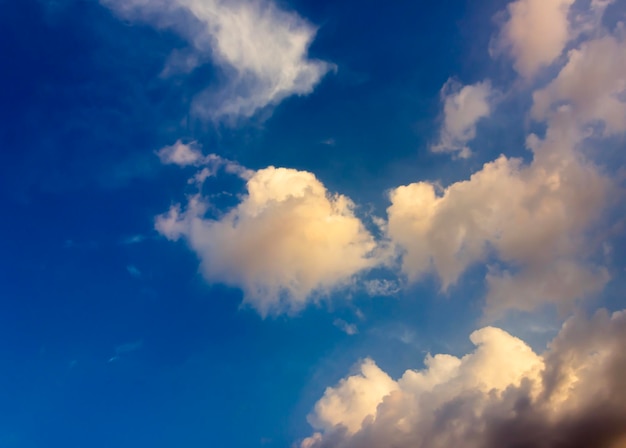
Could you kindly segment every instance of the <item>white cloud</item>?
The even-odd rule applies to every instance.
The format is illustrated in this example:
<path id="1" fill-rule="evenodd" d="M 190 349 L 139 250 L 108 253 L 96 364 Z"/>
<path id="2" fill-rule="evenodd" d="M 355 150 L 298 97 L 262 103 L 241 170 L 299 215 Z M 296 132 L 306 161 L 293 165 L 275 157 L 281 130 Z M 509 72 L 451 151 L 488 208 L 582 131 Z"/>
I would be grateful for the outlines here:
<path id="1" fill-rule="evenodd" d="M 468 448 L 511 448 L 515 446 L 570 447 L 613 447 L 626 436 L 626 312 L 610 314 L 601 310 L 590 320 L 578 316 L 568 321 L 543 355 L 538 355 L 521 340 L 498 328 L 487 327 L 472 333 L 471 339 L 477 349 L 461 358 L 449 355 L 427 356 L 423 370 L 408 370 L 395 382 L 371 360 L 365 360 L 360 367 L 361 372 L 343 379 L 334 387 L 327 388 L 308 420 L 318 432 L 301 443 L 301 448 L 446 448 L 457 446 Z"/>
<path id="2" fill-rule="evenodd" d="M 315 406 L 315 412 L 309 416 L 309 421 L 315 429 L 329 430 L 338 425 L 343 425 L 351 434 L 361 429 L 361 423 L 367 416 L 375 413 L 378 405 L 385 396 L 398 387 L 395 381 L 378 367 L 371 359 L 365 359 L 361 365 L 359 374 L 343 379 L 336 388 L 327 388 L 323 396 Z"/>
<path id="3" fill-rule="evenodd" d="M 441 278 L 443 291 L 453 284 L 467 268 L 477 262 L 488 262 L 492 258 L 510 268 L 499 269 L 493 265 L 487 279 L 491 289 L 487 300 L 491 313 L 508 308 L 528 310 L 547 302 L 566 304 L 585 297 L 601 288 L 609 278 L 605 270 L 594 265 L 586 259 L 594 249 L 586 240 L 587 234 L 601 215 L 611 184 L 593 164 L 585 160 L 575 149 L 582 139 L 567 110 L 552 122 L 544 141 L 532 135 L 527 142 L 534 156 L 530 164 L 503 156 L 485 165 L 468 180 L 457 182 L 438 192 L 435 183 L 419 182 L 393 189 L 390 198 L 388 235 L 404 252 L 401 268 L 412 282 L 433 271 Z"/>
<path id="4" fill-rule="evenodd" d="M 344 320 L 342 319 L 336 319 L 333 321 L 333 325 L 338 328 L 345 333 L 350 336 L 358 334 L 358 327 L 354 324 L 350 324 Z"/>
<path id="5" fill-rule="evenodd" d="M 169 2 L 158 0 L 100 0 L 124 17 L 141 19 L 162 28 L 173 28 L 187 39 L 191 47 L 190 51 L 176 52 L 170 59 L 170 63 L 179 67 L 168 66 L 163 73 L 180 72 L 189 72 L 209 56 L 227 80 L 218 88 L 212 88 L 199 95 L 194 102 L 194 111 L 200 115 L 216 120 L 251 116 L 261 109 L 278 103 L 290 95 L 308 95 L 325 74 L 334 66 L 324 61 L 309 59 L 307 53 L 316 32 L 315 28 L 295 13 L 280 9 L 274 2 L 267 0 L 173 0 Z"/>
<path id="6" fill-rule="evenodd" d="M 177 140 L 173 145 L 167 146 L 161 149 L 156 152 L 163 164 L 184 167 L 190 166 L 201 167 L 189 181 L 190 184 L 195 184 L 198 186 L 205 182 L 208 178 L 216 175 L 219 170 L 223 170 L 227 173 L 235 175 L 244 179 L 248 179 L 253 175 L 253 171 L 249 170 L 235 162 L 225 159 L 218 155 L 214 154 L 203 155 L 201 145 L 195 141 L 185 144 L 181 140 Z"/>
<path id="7" fill-rule="evenodd" d="M 494 41 L 494 51 L 499 52 L 507 51 L 513 59 L 515 70 L 524 77 L 529 78 L 535 75 L 538 70 L 551 64 L 560 56 L 572 35 L 568 18 L 568 13 L 575 0 L 518 0 L 509 4 L 507 8 L 509 17 L 503 25 L 499 35 Z"/>
<path id="8" fill-rule="evenodd" d="M 432 152 L 450 152 L 457 153 L 460 158 L 468 158 L 472 152 L 466 144 L 476 137 L 476 127 L 479 120 L 487 117 L 491 114 L 497 95 L 492 89 L 489 81 L 480 82 L 473 85 L 462 85 L 450 78 L 442 88 L 441 93 L 441 98 L 443 105 L 443 113 L 444 117 L 442 127 L 440 131 L 439 142 L 431 147 Z"/>
<path id="9" fill-rule="evenodd" d="M 183 143 L 181 140 L 177 140 L 173 145 L 164 147 L 157 152 L 157 154 L 163 164 L 174 164 L 182 167 L 192 165 L 197 165 L 203 163 L 204 157 L 197 142 L 191 142 L 187 144 Z"/>
<path id="10" fill-rule="evenodd" d="M 343 195 L 329 193 L 321 182 L 311 173 L 291 169 L 270 167 L 254 172 L 247 180 L 247 192 L 237 206 L 215 219 L 204 217 L 209 205 L 209 200 L 199 195 L 191 197 L 186 207 L 175 206 L 167 213 L 156 218 L 156 228 L 160 233 L 173 240 L 184 237 L 201 260 L 203 273 L 209 281 L 222 283 L 241 288 L 244 292 L 244 300 L 258 310 L 261 314 L 296 311 L 309 302 L 330 293 L 334 289 L 349 285 L 356 274 L 375 265 L 377 261 L 375 254 L 376 244 L 372 236 L 353 212 L 354 204 Z"/>
<path id="11" fill-rule="evenodd" d="M 556 78 L 543 88 L 533 94 L 533 106 L 530 115 L 537 120 L 549 120 L 566 103 L 569 107 L 579 127 L 599 121 L 604 122 L 606 135 L 626 132 L 626 43 L 622 36 L 606 36 L 601 38 L 585 42 L 579 48 L 571 50 L 568 54 L 568 61 Z"/>

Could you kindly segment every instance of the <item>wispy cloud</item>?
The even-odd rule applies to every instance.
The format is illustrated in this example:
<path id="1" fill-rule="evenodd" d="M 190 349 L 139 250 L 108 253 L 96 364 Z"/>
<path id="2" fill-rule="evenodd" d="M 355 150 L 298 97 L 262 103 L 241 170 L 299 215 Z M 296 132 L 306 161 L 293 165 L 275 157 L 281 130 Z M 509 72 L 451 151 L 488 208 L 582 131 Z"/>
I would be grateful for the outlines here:
<path id="1" fill-rule="evenodd" d="M 174 164 L 182 167 L 192 165 L 199 165 L 204 159 L 204 157 L 197 142 L 193 141 L 185 144 L 180 139 L 172 145 L 163 147 L 156 153 L 163 164 Z"/>
<path id="2" fill-rule="evenodd" d="M 123 17 L 147 21 L 161 28 L 172 28 L 186 38 L 190 46 L 188 50 L 173 53 L 164 73 L 189 72 L 209 58 L 219 67 L 225 80 L 221 85 L 209 88 L 194 99 L 194 110 L 197 115 L 216 120 L 233 120 L 250 117 L 260 110 L 277 104 L 290 95 L 308 95 L 327 72 L 333 69 L 333 64 L 308 58 L 308 49 L 316 33 L 316 28 L 295 13 L 286 11 L 270 0 L 239 1 L 203 0 L 176 0 L 169 2 L 154 0 L 100 0 Z"/>
<path id="3" fill-rule="evenodd" d="M 333 321 L 333 325 L 348 335 L 354 335 L 358 334 L 358 328 L 356 324 L 350 324 L 344 320 L 338 318 Z"/>
<path id="4" fill-rule="evenodd" d="M 115 355 L 108 360 L 109 363 L 113 362 L 118 361 L 123 357 L 139 350 L 143 347 L 143 340 L 138 340 L 138 341 L 127 343 L 120 345 L 115 348 Z"/>
<path id="5" fill-rule="evenodd" d="M 128 265 L 126 268 L 128 272 L 132 277 L 136 278 L 140 278 L 142 275 L 141 271 L 135 266 L 133 265 Z"/>
<path id="6" fill-rule="evenodd" d="M 138 244 L 148 239 L 148 237 L 144 235 L 140 234 L 135 234 L 137 235 L 132 235 L 121 240 L 120 243 L 124 245 L 129 245 Z"/>

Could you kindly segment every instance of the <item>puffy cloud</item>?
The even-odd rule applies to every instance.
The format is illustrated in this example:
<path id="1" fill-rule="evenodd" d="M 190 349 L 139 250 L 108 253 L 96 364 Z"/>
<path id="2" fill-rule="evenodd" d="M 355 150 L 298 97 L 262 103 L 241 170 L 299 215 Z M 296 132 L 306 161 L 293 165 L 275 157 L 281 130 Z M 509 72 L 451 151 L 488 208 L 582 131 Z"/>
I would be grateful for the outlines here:
<path id="1" fill-rule="evenodd" d="M 534 157 L 528 166 L 520 160 L 503 156 L 485 165 L 468 180 L 457 182 L 440 191 L 435 183 L 421 182 L 399 187 L 390 192 L 388 235 L 403 250 L 402 269 L 412 282 L 433 270 L 440 277 L 443 291 L 453 284 L 468 267 L 479 261 L 493 263 L 487 277 L 491 289 L 487 299 L 489 311 L 498 312 L 506 308 L 529 310 L 545 302 L 564 304 L 585 297 L 601 288 L 609 278 L 605 270 L 586 260 L 593 248 L 587 243 L 586 236 L 602 213 L 611 183 L 594 165 L 584 159 L 575 149 L 582 138 L 566 109 L 554 119 L 543 141 L 533 135 L 527 140 Z M 496 261 L 505 265 L 502 270 Z"/>
<path id="2" fill-rule="evenodd" d="M 367 359 L 359 366 L 360 373 L 341 380 L 338 386 L 334 388 L 327 388 L 323 396 L 315 406 L 315 412 L 309 416 L 309 420 L 314 428 L 324 430 L 331 430 L 336 426 L 341 425 L 350 433 L 355 433 L 361 428 L 361 424 L 366 417 L 375 413 L 378 405 L 385 396 L 398 388 L 397 383 L 377 366 L 371 359 Z"/>
<path id="3" fill-rule="evenodd" d="M 568 104 L 579 126 L 599 121 L 604 122 L 606 135 L 626 131 L 626 44 L 621 36 L 607 36 L 583 43 L 579 48 L 571 50 L 568 54 L 568 61 L 556 78 L 544 88 L 533 93 L 534 104 L 531 113 L 532 117 L 537 120 L 549 120 L 563 104 Z"/>
<path id="4" fill-rule="evenodd" d="M 503 25 L 500 33 L 494 41 L 494 50 L 498 52 L 507 51 L 513 59 L 516 71 L 525 77 L 533 77 L 540 68 L 550 65 L 560 56 L 571 36 L 568 14 L 575 0 L 517 0 L 508 5 L 508 19 Z"/>
<path id="5" fill-rule="evenodd" d="M 515 447 L 576 448 L 581 447 L 616 448 L 625 441 L 626 433 L 626 312 L 610 314 L 603 310 L 589 320 L 581 316 L 569 319 L 543 355 L 537 354 L 524 342 L 497 328 L 487 327 L 473 333 L 470 338 L 476 347 L 474 351 L 460 358 L 449 355 L 427 355 L 423 370 L 408 370 L 395 382 L 371 360 L 363 361 L 360 373 L 341 380 L 337 386 L 328 388 L 309 419 L 318 432 L 301 443 L 301 448 L 404 448 L 463 446 L 467 448 L 511 448 Z"/>
<path id="6" fill-rule="evenodd" d="M 164 147 L 157 152 L 157 154 L 163 164 L 173 164 L 184 167 L 184 166 L 201 164 L 204 158 L 201 151 L 196 142 L 192 142 L 188 144 L 183 143 L 180 139 L 173 144 L 174 145 Z"/>
<path id="7" fill-rule="evenodd" d="M 290 169 L 269 167 L 252 173 L 247 180 L 247 193 L 238 205 L 215 219 L 205 217 L 210 204 L 208 199 L 198 195 L 192 196 L 184 210 L 180 205 L 172 207 L 168 213 L 157 217 L 156 228 L 160 233 L 173 240 L 184 237 L 201 260 L 203 273 L 209 281 L 222 283 L 241 288 L 244 292 L 244 300 L 264 315 L 270 312 L 296 311 L 309 301 L 329 293 L 336 288 L 349 285 L 355 275 L 377 263 L 375 240 L 354 213 L 354 205 L 346 196 L 330 193 L 312 173 Z"/>
<path id="8" fill-rule="evenodd" d="M 473 85 L 464 86 L 450 78 L 441 91 L 444 118 L 440 133 L 439 142 L 431 147 L 432 152 L 451 152 L 458 153 L 459 157 L 468 158 L 472 151 L 467 147 L 467 143 L 475 138 L 477 121 L 490 115 L 497 95 L 492 89 L 489 81 L 480 82 Z"/>
<path id="9" fill-rule="evenodd" d="M 185 37 L 193 49 L 188 52 L 174 52 L 165 73 L 193 70 L 200 63 L 210 57 L 215 65 L 220 67 L 227 80 L 220 88 L 207 90 L 196 98 L 194 109 L 198 114 L 213 119 L 232 119 L 251 116 L 260 109 L 277 104 L 290 95 L 307 95 L 327 72 L 333 68 L 332 64 L 307 58 L 307 52 L 316 32 L 315 28 L 295 13 L 283 10 L 270 0 L 174 0 L 170 2 L 159 0 L 100 0 L 106 5 L 125 17 L 142 19 L 163 28 L 172 28 Z"/>

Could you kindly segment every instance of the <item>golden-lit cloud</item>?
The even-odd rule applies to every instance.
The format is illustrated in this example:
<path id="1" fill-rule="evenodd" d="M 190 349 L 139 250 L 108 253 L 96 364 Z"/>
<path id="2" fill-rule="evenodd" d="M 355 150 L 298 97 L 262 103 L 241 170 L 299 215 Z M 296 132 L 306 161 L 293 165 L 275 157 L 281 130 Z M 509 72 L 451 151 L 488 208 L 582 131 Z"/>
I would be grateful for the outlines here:
<path id="1" fill-rule="evenodd" d="M 579 315 L 567 321 L 544 354 L 539 355 L 521 340 L 498 328 L 487 327 L 474 332 L 470 338 L 477 349 L 462 357 L 443 355 L 427 356 L 422 370 L 408 370 L 397 380 L 393 380 L 369 358 L 363 362 L 358 373 L 341 380 L 336 386 L 328 388 L 316 406 L 309 419 L 318 432 L 301 443 L 301 448 L 421 448 L 448 448 L 454 446 L 468 448 L 559 447 L 580 448 L 587 447 L 610 448 L 623 442 L 626 432 L 626 312 L 610 314 L 603 309 L 590 319 Z"/>
<path id="2" fill-rule="evenodd" d="M 617 35 L 610 35 L 582 43 L 580 47 L 569 51 L 567 62 L 556 77 L 546 86 L 533 93 L 534 103 L 530 114 L 533 118 L 540 121 L 551 120 L 563 104 L 567 104 L 578 126 L 601 122 L 604 127 L 604 135 L 626 132 L 626 43 L 622 32 L 618 30 Z"/>
<path id="3" fill-rule="evenodd" d="M 493 91 L 489 81 L 480 82 L 472 85 L 462 85 L 457 81 L 449 79 L 440 92 L 443 105 L 443 121 L 438 142 L 431 146 L 431 151 L 453 153 L 464 159 L 471 155 L 471 151 L 467 144 L 476 137 L 476 127 L 479 120 L 486 118 L 490 115 L 497 98 L 497 93 Z"/>
<path id="4" fill-rule="evenodd" d="M 508 5 L 507 9 L 508 17 L 499 34 L 493 43 L 493 50 L 497 52 L 507 52 L 512 57 L 514 68 L 524 77 L 532 77 L 543 67 L 550 65 L 560 56 L 571 36 L 571 31 L 568 19 L 568 14 L 575 0 L 516 0 Z"/>
<path id="5" fill-rule="evenodd" d="M 487 280 L 490 288 L 488 302 L 491 311 L 512 308 L 528 310 L 547 302 L 561 304 L 585 297 L 601 289 L 608 279 L 607 271 L 587 260 L 587 256 L 593 249 L 586 240 L 586 235 L 602 212 L 611 182 L 590 162 L 585 160 L 575 148 L 582 138 L 568 116 L 559 122 L 555 121 L 543 140 L 533 135 L 527 140 L 534 159 L 529 163 L 503 156 L 487 164 L 467 180 L 457 182 L 441 190 L 433 183 L 419 182 L 399 187 L 390 192 L 391 205 L 388 209 L 388 235 L 404 251 L 402 270 L 412 282 L 433 271 L 440 278 L 443 291 L 454 284 L 469 267 L 478 262 L 490 264 Z"/>
<path id="6" fill-rule="evenodd" d="M 170 239 L 184 238 L 201 259 L 202 272 L 209 281 L 239 287 L 244 291 L 244 300 L 263 314 L 298 310 L 308 303 L 326 295 L 337 288 L 348 286 L 356 274 L 376 264 L 374 239 L 354 213 L 354 204 L 346 196 L 329 193 L 322 183 L 311 173 L 292 169 L 268 167 L 253 173 L 247 181 L 245 194 L 237 206 L 215 219 L 205 218 L 209 200 L 198 195 L 192 197 L 186 207 L 176 206 L 156 220 L 156 229 Z"/>

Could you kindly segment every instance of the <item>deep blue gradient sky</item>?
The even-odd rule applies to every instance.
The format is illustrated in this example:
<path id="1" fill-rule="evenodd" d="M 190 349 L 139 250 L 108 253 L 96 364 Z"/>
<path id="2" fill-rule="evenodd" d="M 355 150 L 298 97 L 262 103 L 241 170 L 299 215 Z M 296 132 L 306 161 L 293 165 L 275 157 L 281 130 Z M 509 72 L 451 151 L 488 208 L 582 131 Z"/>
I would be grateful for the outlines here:
<path id="1" fill-rule="evenodd" d="M 359 204 L 356 214 L 385 216 L 388 189 L 420 180 L 438 181 L 445 185 L 467 178 L 501 153 L 531 159 L 523 144 L 531 124 L 524 124 L 530 101 L 528 96 L 510 96 L 492 120 L 479 123 L 475 156 L 466 160 L 429 152 L 441 122 L 440 90 L 451 76 L 471 85 L 488 77 L 502 92 L 517 83 L 510 61 L 490 57 L 488 50 L 504 0 L 379 3 L 374 1 L 286 0 L 277 3 L 319 27 L 308 56 L 337 64 L 307 96 L 290 96 L 274 107 L 233 124 L 208 121 L 191 113 L 193 98 L 219 78 L 211 59 L 189 74 L 161 75 L 171 53 L 188 45 L 176 31 L 121 17 L 95 0 L 0 0 L 0 210 L 0 448 L 286 447 L 312 433 L 306 417 L 325 390 L 347 374 L 359 360 L 369 356 L 395 379 L 407 368 L 420 368 L 426 352 L 462 355 L 472 349 L 467 335 L 481 325 L 486 265 L 472 266 L 448 293 L 440 294 L 437 278 L 428 277 L 390 297 L 369 297 L 361 290 L 345 291 L 295 313 L 264 317 L 242 302 L 242 290 L 207 281 L 200 272 L 198 257 L 183 240 L 171 242 L 154 230 L 155 217 L 186 198 L 193 169 L 163 165 L 155 152 L 179 139 L 198 142 L 206 153 L 214 153 L 254 170 L 273 165 L 313 172 L 331 192 L 343 193 Z M 501 323 L 539 350 L 556 332 L 563 316 L 552 308 L 541 314 L 517 314 Z M 623 308 L 621 243 L 615 231 L 613 281 L 597 301 L 616 309 Z M 227 176 L 208 180 L 204 192 L 242 194 L 242 183 Z M 358 324 L 359 333 L 349 336 L 335 325 L 337 319 Z M 228 195 L 220 206 L 225 209 L 237 201 Z M 381 276 L 394 276 L 388 268 L 380 268 Z"/>

